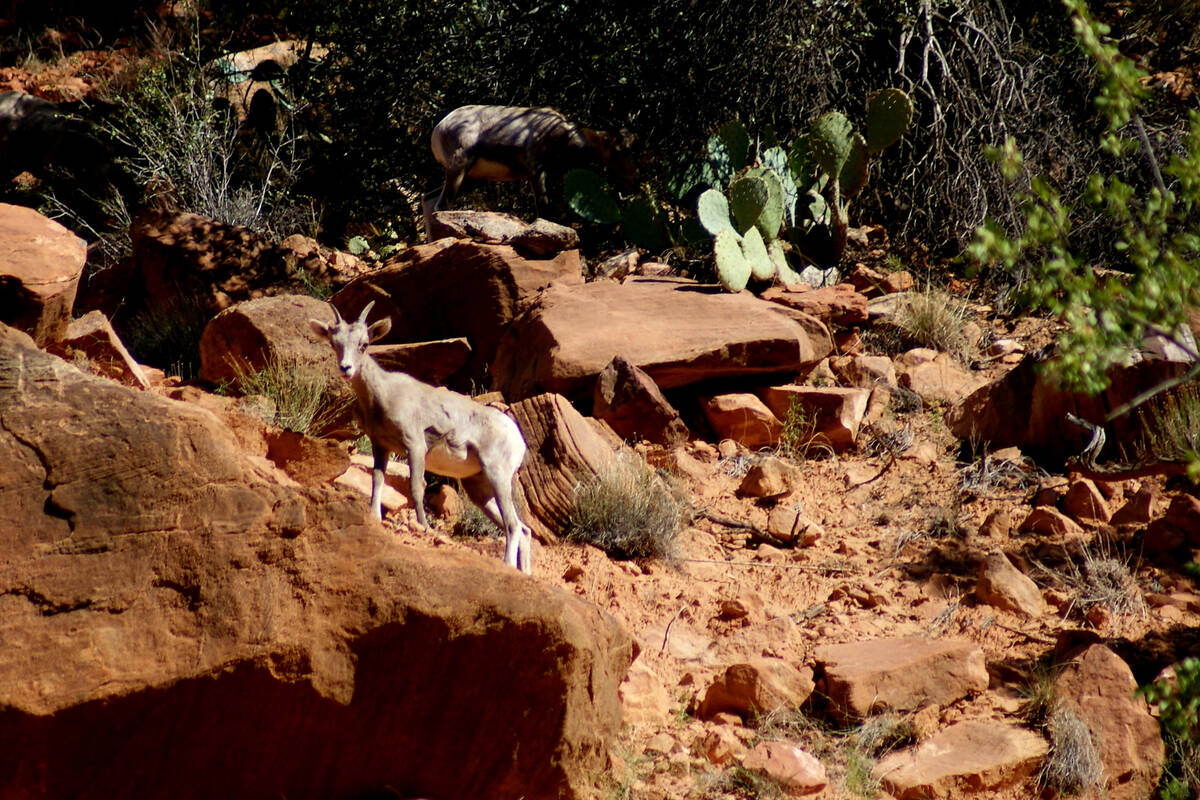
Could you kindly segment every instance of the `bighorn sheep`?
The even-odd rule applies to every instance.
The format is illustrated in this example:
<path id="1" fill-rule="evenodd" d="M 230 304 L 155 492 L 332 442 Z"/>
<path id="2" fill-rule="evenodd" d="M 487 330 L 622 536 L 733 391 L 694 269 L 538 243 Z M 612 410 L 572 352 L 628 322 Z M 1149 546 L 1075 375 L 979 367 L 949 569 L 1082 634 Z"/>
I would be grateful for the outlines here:
<path id="1" fill-rule="evenodd" d="M 446 168 L 442 189 L 425 197 L 423 209 L 427 234 L 433 212 L 451 204 L 467 177 L 495 181 L 530 180 L 538 214 L 551 206 L 547 183 L 552 175 L 557 181 L 570 167 L 605 167 L 623 188 L 634 184 L 634 169 L 626 154 L 631 138 L 628 133 L 616 137 L 581 127 L 553 109 L 478 105 L 467 105 L 453 110 L 437 123 L 431 138 L 431 148 L 436 160 Z"/>
<path id="2" fill-rule="evenodd" d="M 339 369 L 355 393 L 358 420 L 371 442 L 374 459 L 370 508 L 374 518 L 382 519 L 381 496 L 386 467 L 391 453 L 407 454 L 410 476 L 411 496 L 420 525 L 429 527 L 424 507 L 425 471 L 460 479 L 470 499 L 507 532 L 505 562 L 527 573 L 531 572 L 531 531 L 518 515 L 514 495 L 514 479 L 527 451 L 525 441 L 516 423 L 507 414 L 442 387 L 433 387 L 401 372 L 387 372 L 366 352 L 369 343 L 386 335 L 392 326 L 389 317 L 368 325 L 366 321 L 375 301 L 368 303 L 355 322 L 346 322 L 334 307 L 334 325 L 310 319 L 312 330 L 333 346 Z"/>

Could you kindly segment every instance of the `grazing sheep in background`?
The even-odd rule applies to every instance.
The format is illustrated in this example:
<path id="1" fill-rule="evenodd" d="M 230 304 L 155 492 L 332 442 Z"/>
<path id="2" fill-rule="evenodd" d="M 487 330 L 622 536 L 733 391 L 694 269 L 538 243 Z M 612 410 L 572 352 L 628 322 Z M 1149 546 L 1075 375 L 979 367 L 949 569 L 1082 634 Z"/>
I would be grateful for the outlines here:
<path id="1" fill-rule="evenodd" d="M 505 562 L 527 573 L 531 573 L 531 530 L 519 517 L 514 499 L 514 479 L 526 453 L 526 444 L 516 423 L 506 414 L 445 388 L 428 385 L 404 373 L 384 371 L 366 351 L 369 343 L 386 335 L 392 326 L 388 317 L 368 326 L 366 321 L 374 301 L 364 308 L 355 322 L 345 322 L 334 307 L 334 325 L 310 319 L 312 330 L 332 344 L 342 376 L 349 382 L 357 399 L 357 417 L 372 446 L 374 460 L 370 506 L 374 518 L 382 519 L 381 496 L 386 467 L 391 453 L 406 454 L 410 470 L 411 495 L 420 525 L 429 527 L 424 507 L 425 471 L 460 479 L 469 498 L 506 532 Z"/>
<path id="2" fill-rule="evenodd" d="M 633 166 L 624 153 L 629 143 L 628 134 L 617 138 L 579 126 L 553 109 L 478 105 L 459 106 L 436 125 L 431 138 L 431 149 L 437 161 L 445 167 L 445 181 L 440 191 L 425 198 L 423 211 L 428 236 L 432 213 L 450 204 L 457 195 L 467 177 L 494 181 L 530 180 L 539 216 L 551 205 L 547 185 L 551 175 L 558 179 L 573 167 L 595 167 L 608 169 L 618 183 L 627 187 L 634 183 Z"/>

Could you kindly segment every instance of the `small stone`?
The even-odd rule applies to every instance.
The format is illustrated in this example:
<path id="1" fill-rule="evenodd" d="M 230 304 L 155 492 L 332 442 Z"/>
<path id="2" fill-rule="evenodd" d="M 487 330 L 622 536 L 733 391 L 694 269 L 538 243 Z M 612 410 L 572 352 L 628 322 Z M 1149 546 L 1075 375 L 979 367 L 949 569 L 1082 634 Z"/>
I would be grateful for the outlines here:
<path id="1" fill-rule="evenodd" d="M 742 762 L 745 768 L 765 775 L 777 782 L 788 795 L 798 796 L 818 792 L 827 785 L 826 769 L 816 757 L 796 746 L 786 742 L 769 741 L 758 744 Z"/>
<path id="2" fill-rule="evenodd" d="M 441 484 L 426 496 L 427 505 L 440 517 L 447 519 L 457 517 L 462 511 L 463 503 L 456 490 L 447 484 Z"/>
<path id="3" fill-rule="evenodd" d="M 750 497 L 774 497 L 786 494 L 792 490 L 791 484 L 795 474 L 795 468 L 781 459 L 774 457 L 767 457 L 753 465 L 742 480 L 738 490 L 740 494 Z"/>

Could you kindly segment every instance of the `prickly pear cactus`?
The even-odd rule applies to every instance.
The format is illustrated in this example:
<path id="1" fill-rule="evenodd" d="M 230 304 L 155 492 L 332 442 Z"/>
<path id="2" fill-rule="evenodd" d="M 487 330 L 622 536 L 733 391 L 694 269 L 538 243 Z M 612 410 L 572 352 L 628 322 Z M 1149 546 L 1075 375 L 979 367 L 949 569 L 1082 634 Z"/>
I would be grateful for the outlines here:
<path id="1" fill-rule="evenodd" d="M 866 133 L 866 145 L 870 154 L 875 154 L 899 140 L 909 127 L 914 113 L 914 107 L 910 96 L 902 90 L 895 88 L 888 88 L 875 93 L 869 97 Z"/>
<path id="2" fill-rule="evenodd" d="M 854 197 L 866 184 L 869 158 L 867 145 L 863 137 L 859 134 L 855 133 L 852 138 L 851 148 L 839 175 L 839 181 L 842 197 Z"/>
<path id="3" fill-rule="evenodd" d="M 759 281 L 769 280 L 776 274 L 776 265 L 771 259 L 766 245 L 757 227 L 751 227 L 745 234 L 741 243 L 742 252 L 749 266 L 751 277 Z"/>
<path id="4" fill-rule="evenodd" d="M 792 270 L 787 260 L 781 240 L 774 240 L 768 246 L 768 254 L 776 269 L 776 275 L 781 283 L 789 285 L 801 282 L 799 274 Z"/>
<path id="5" fill-rule="evenodd" d="M 753 226 L 769 201 L 769 188 L 761 177 L 748 174 L 733 181 L 729 187 L 729 202 L 737 230 L 743 234 Z"/>
<path id="6" fill-rule="evenodd" d="M 782 192 L 783 212 L 783 223 L 790 227 L 796 224 L 795 214 L 797 201 L 799 196 L 799 189 L 788 163 L 788 155 L 779 145 L 769 148 L 762 153 L 760 160 L 764 168 L 770 171 L 779 181 Z M 776 238 L 772 235 L 768 240 Z"/>
<path id="7" fill-rule="evenodd" d="M 745 288 L 751 275 L 750 266 L 743 252 L 739 236 L 731 227 L 718 232 L 714 240 L 714 253 L 717 278 L 723 287 L 729 292 L 738 292 Z"/>
<path id="8" fill-rule="evenodd" d="M 822 171 L 831 176 L 838 176 L 849 157 L 853 144 L 853 131 L 847 118 L 839 112 L 827 112 L 812 123 L 808 137 L 809 149 L 815 161 Z"/>
<path id="9" fill-rule="evenodd" d="M 766 201 L 753 221 L 753 225 L 758 228 L 765 242 L 777 238 L 785 217 L 785 194 L 782 182 L 777 174 L 772 170 L 766 167 L 756 167 L 746 171 L 746 177 L 760 180 L 765 184 L 767 191 Z"/>
<path id="10" fill-rule="evenodd" d="M 733 230 L 733 224 L 730 217 L 730 207 L 728 201 L 723 193 L 715 189 L 708 189 L 701 194 L 697 202 L 697 215 L 702 226 L 710 235 L 715 236 L 723 230 Z"/>

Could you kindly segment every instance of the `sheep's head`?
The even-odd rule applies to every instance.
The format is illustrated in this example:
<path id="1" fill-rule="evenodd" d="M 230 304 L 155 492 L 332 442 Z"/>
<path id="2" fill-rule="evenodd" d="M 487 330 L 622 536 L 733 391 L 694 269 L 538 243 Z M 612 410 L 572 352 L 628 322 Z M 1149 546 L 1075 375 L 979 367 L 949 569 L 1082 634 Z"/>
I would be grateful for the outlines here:
<path id="1" fill-rule="evenodd" d="M 375 301 L 371 301 L 362 310 L 357 320 L 349 323 L 342 318 L 336 307 L 331 305 L 336 321 L 331 325 L 314 319 L 310 319 L 310 325 L 315 333 L 329 342 L 334 350 L 340 373 L 347 380 L 354 380 L 360 373 L 368 345 L 384 336 L 391 330 L 391 318 L 385 318 L 369 325 L 366 321 Z"/>

